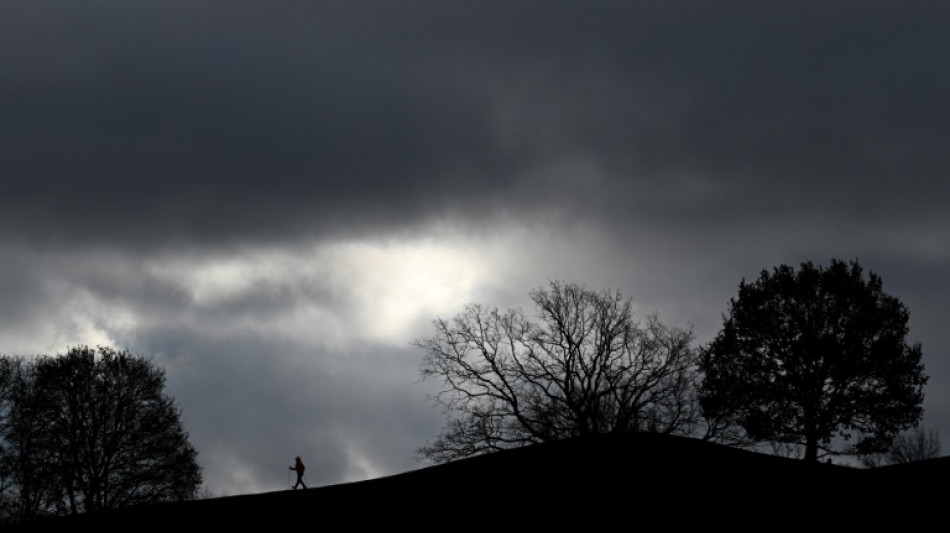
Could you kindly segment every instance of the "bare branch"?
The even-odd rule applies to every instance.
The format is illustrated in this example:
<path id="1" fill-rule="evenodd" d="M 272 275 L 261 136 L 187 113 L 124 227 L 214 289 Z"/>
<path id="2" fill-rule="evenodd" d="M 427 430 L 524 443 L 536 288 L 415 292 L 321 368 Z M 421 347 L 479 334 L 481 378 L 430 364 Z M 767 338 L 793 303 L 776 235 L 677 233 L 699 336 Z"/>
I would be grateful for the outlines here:
<path id="1" fill-rule="evenodd" d="M 655 315 L 649 316 L 644 327 L 633 320 L 631 302 L 616 292 L 595 292 L 574 284 L 552 282 L 545 288 L 530 292 L 538 319 L 534 323 L 517 310 L 502 312 L 475 304 L 467 306 L 452 320 L 435 319 L 436 335 L 412 343 L 426 352 L 420 372 L 424 379 L 438 379 L 442 387 L 433 399 L 451 415 L 440 436 L 418 450 L 420 455 L 438 463 L 496 450 L 588 434 L 647 430 L 685 434 L 697 427 L 699 414 L 695 395 L 697 352 L 692 346 L 692 331 L 664 326 Z"/>

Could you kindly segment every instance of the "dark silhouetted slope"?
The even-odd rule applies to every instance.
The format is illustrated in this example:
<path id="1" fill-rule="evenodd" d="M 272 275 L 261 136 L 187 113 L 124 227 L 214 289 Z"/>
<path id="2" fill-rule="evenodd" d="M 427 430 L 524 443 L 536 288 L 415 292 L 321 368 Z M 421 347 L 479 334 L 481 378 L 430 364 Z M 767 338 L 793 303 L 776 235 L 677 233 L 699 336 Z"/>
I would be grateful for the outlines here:
<path id="1" fill-rule="evenodd" d="M 650 434 L 635 434 L 578 439 L 500 452 L 372 480 L 295 491 L 289 490 L 126 509 L 94 515 L 53 519 L 28 528 L 91 528 L 96 531 L 147 528 L 211 527 L 215 529 L 284 528 L 338 529 L 339 524 L 405 526 L 418 530 L 439 530 L 464 526 L 502 531 L 517 526 L 615 526 L 625 524 L 635 530 L 648 523 L 681 529 L 728 525 L 748 530 L 795 525 L 824 524 L 879 524 L 909 516 L 919 518 L 928 511 L 917 508 L 937 496 L 908 489 L 942 483 L 950 466 L 947 459 L 870 471 L 826 464 L 809 465 L 800 461 L 735 449 L 693 439 Z"/>

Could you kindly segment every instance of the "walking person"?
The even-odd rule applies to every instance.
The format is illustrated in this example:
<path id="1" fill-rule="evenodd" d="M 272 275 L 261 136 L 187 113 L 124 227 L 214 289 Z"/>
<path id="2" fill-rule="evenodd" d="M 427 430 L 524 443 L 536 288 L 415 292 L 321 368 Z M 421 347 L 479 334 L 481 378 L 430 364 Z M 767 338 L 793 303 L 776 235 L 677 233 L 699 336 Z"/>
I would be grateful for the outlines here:
<path id="1" fill-rule="evenodd" d="M 305 468 L 305 466 L 299 456 L 295 458 L 295 465 L 288 468 L 295 471 L 296 471 L 297 477 L 296 483 L 291 487 L 296 490 L 298 486 L 302 486 L 305 490 L 307 488 L 303 480 Z"/>

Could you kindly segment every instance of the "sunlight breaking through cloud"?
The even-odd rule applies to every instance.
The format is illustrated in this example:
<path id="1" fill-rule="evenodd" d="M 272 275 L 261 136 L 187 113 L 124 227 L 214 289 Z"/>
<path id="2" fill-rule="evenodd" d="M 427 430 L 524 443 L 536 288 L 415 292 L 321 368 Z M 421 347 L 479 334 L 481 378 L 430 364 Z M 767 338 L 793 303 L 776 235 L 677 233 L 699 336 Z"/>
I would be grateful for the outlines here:
<path id="1" fill-rule="evenodd" d="M 23 345 L 34 350 L 62 349 L 73 344 L 133 345 L 144 331 L 159 329 L 201 330 L 217 338 L 249 333 L 337 350 L 364 343 L 406 346 L 436 315 L 453 314 L 481 287 L 493 285 L 514 257 L 510 242 L 476 243 L 447 237 L 333 242 L 295 248 L 252 248 L 194 256 L 186 254 L 151 257 L 96 257 L 83 254 L 73 262 L 84 266 L 77 269 L 51 269 L 45 283 L 61 304 L 44 322 L 58 334 L 41 336 L 45 343 Z M 120 285 L 120 290 L 104 287 L 103 278 Z M 128 274 L 132 271 L 140 273 L 139 279 Z"/>
<path id="2" fill-rule="evenodd" d="M 348 441 L 345 447 L 347 470 L 343 473 L 344 482 L 353 482 L 377 478 L 387 475 L 393 474 L 393 472 L 389 472 L 375 465 L 370 455 L 362 452 L 356 441 Z"/>

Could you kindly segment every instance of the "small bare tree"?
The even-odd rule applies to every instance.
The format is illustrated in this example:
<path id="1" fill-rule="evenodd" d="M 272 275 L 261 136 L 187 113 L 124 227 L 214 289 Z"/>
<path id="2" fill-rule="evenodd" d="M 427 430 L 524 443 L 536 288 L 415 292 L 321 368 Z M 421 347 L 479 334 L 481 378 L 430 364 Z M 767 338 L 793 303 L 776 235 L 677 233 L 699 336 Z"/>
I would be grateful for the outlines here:
<path id="1" fill-rule="evenodd" d="M 941 447 L 938 432 L 918 426 L 912 430 L 902 433 L 894 440 L 888 453 L 888 459 L 891 464 L 900 464 L 940 457 Z"/>
<path id="2" fill-rule="evenodd" d="M 452 320 L 435 319 L 436 336 L 412 343 L 426 351 L 420 373 L 424 379 L 440 379 L 442 386 L 434 401 L 444 407 L 451 417 L 439 436 L 418 450 L 421 457 L 441 463 L 486 452 L 590 434 L 647 431 L 688 435 L 700 421 L 695 391 L 697 351 L 692 347 L 692 330 L 667 327 L 653 313 L 642 324 L 634 320 L 630 301 L 617 292 L 589 290 L 573 283 L 551 282 L 547 287 L 530 292 L 537 311 L 536 321 L 526 317 L 521 310 L 501 311 L 475 304 L 467 306 Z"/>
<path id="3" fill-rule="evenodd" d="M 879 453 L 869 454 L 860 458 L 860 464 L 866 468 L 874 468 L 887 465 L 907 463 L 940 457 L 941 446 L 938 432 L 932 429 L 928 429 L 918 426 L 910 430 L 906 431 L 898 435 L 887 450 Z"/>

